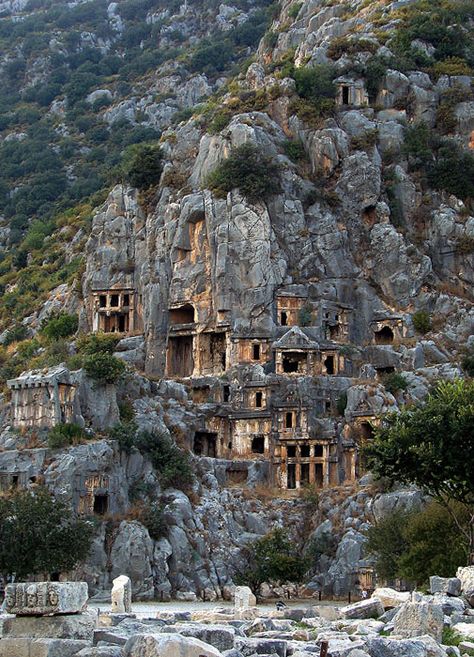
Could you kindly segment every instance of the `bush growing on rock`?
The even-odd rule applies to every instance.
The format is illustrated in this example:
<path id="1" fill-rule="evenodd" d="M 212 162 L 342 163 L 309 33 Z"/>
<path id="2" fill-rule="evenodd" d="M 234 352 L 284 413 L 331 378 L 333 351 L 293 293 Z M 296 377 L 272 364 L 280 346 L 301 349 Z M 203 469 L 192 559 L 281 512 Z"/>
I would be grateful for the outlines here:
<path id="1" fill-rule="evenodd" d="M 219 165 L 208 177 L 207 184 L 211 190 L 219 196 L 224 196 L 237 187 L 250 202 L 256 202 L 267 199 L 271 196 L 280 192 L 281 188 L 280 181 L 281 166 L 265 155 L 253 144 L 244 144 L 232 150 L 230 156 Z"/>
<path id="2" fill-rule="evenodd" d="M 128 422 L 116 426 L 109 431 L 110 438 L 118 441 L 120 448 L 127 453 L 131 453 L 134 447 L 149 458 L 157 473 L 160 484 L 164 488 L 173 487 L 179 489 L 186 489 L 193 483 L 194 477 L 189 454 L 178 447 L 172 439 L 164 433 L 144 431 L 138 431 L 137 425 L 133 422 Z"/>
<path id="3" fill-rule="evenodd" d="M 394 394 L 399 391 L 407 389 L 408 383 L 404 375 L 400 373 L 394 372 L 387 375 L 383 378 L 383 384 L 388 392 Z"/>
<path id="4" fill-rule="evenodd" d="M 87 437 L 83 429 L 79 425 L 72 423 L 58 424 L 50 430 L 48 434 L 48 446 L 52 449 L 58 449 L 70 445 L 77 444 Z"/>
<path id="5" fill-rule="evenodd" d="M 123 158 L 122 167 L 123 174 L 127 182 L 132 186 L 140 190 L 145 190 L 159 183 L 163 167 L 161 150 L 159 146 L 147 144 L 131 145 L 126 150 Z"/>
<path id="6" fill-rule="evenodd" d="M 473 377 L 474 377 L 474 352 L 466 353 L 463 357 L 461 363 L 463 369 L 467 374 L 468 376 Z"/>
<path id="7" fill-rule="evenodd" d="M 124 374 L 126 369 L 125 362 L 108 353 L 97 353 L 86 356 L 83 363 L 84 370 L 88 376 L 99 384 L 105 385 L 117 383 Z"/>
<path id="8" fill-rule="evenodd" d="M 428 333 L 431 329 L 431 319 L 430 314 L 426 311 L 421 310 L 416 312 L 412 315 L 412 319 L 413 325 L 415 329 L 418 333 L 424 334 Z"/>
<path id="9" fill-rule="evenodd" d="M 0 573 L 4 577 L 15 574 L 17 580 L 22 581 L 33 575 L 42 575 L 71 570 L 79 562 L 86 558 L 90 547 L 94 531 L 92 523 L 75 518 L 70 508 L 63 502 L 54 498 L 46 489 L 42 488 L 33 491 L 17 491 L 13 494 L 0 497 Z"/>
<path id="10" fill-rule="evenodd" d="M 157 472 L 160 483 L 163 488 L 167 488 L 172 487 L 180 489 L 185 489 L 191 485 L 194 479 L 189 454 L 178 447 L 168 435 L 162 433 L 143 431 L 137 434 L 135 440 L 135 445 L 139 451 L 148 456 L 153 466 Z"/>
<path id="11" fill-rule="evenodd" d="M 56 340 L 62 338 L 66 338 L 72 335 L 77 331 L 78 325 L 78 316 L 63 312 L 62 312 L 49 319 L 42 325 L 41 332 L 50 340 Z"/>
<path id="12" fill-rule="evenodd" d="M 89 355 L 103 353 L 113 354 L 117 345 L 121 337 L 110 333 L 98 333 L 95 333 L 81 336 L 77 341 L 76 345 L 79 352 L 84 355 Z"/>

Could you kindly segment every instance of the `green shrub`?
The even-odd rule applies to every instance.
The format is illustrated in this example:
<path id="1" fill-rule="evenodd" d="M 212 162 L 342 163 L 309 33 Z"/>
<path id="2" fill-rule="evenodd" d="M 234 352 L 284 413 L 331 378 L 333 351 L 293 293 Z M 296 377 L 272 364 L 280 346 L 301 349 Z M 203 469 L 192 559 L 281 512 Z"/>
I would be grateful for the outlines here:
<path id="1" fill-rule="evenodd" d="M 13 327 L 7 331 L 3 344 L 5 347 L 15 342 L 19 342 L 27 339 L 28 335 L 28 330 L 26 326 L 22 324 L 18 324 Z"/>
<path id="2" fill-rule="evenodd" d="M 45 488 L 37 488 L 33 491 L 18 490 L 9 495 L 0 495 L 0 536 L 2 537 L 0 555 L 0 574 L 5 580 L 8 576 L 15 575 L 18 581 L 29 581 L 33 575 L 41 575 L 44 580 L 44 575 L 73 570 L 77 563 L 86 559 L 94 536 L 94 527 L 92 523 L 78 518 L 69 506 L 59 499 L 55 499 Z"/>
<path id="3" fill-rule="evenodd" d="M 270 158 L 262 154 L 258 148 L 251 144 L 245 144 L 232 150 L 230 156 L 219 165 L 209 176 L 207 182 L 210 189 L 219 196 L 224 196 L 233 189 L 238 188 L 245 197 L 251 202 L 256 202 L 268 199 L 271 195 L 279 193 L 281 189 L 280 182 L 280 175 L 281 167 Z"/>
<path id="4" fill-rule="evenodd" d="M 366 150 L 374 147 L 377 143 L 378 133 L 378 129 L 373 129 L 365 132 L 360 135 L 352 137 L 351 142 L 351 147 L 355 150 Z"/>
<path id="5" fill-rule="evenodd" d="M 444 627 L 442 635 L 442 644 L 445 646 L 458 646 L 464 640 L 463 636 L 451 627 Z"/>
<path id="6" fill-rule="evenodd" d="M 161 485 L 165 489 L 171 487 L 182 489 L 186 489 L 193 483 L 194 477 L 191 465 L 189 454 L 180 449 L 168 435 L 155 432 L 142 431 L 137 434 L 135 438 L 135 445 L 140 452 L 147 455 L 156 471 Z"/>
<path id="7" fill-rule="evenodd" d="M 394 372 L 386 375 L 383 379 L 383 384 L 388 392 L 394 394 L 399 391 L 406 390 L 409 385 L 404 375 L 398 372 Z"/>
<path id="8" fill-rule="evenodd" d="M 207 129 L 210 134 L 216 134 L 220 133 L 223 129 L 227 127 L 232 117 L 232 112 L 227 109 L 220 109 L 214 116 Z"/>
<path id="9" fill-rule="evenodd" d="M 299 140 L 286 140 L 283 144 L 283 149 L 288 158 L 293 161 L 297 162 L 305 158 L 306 154 L 305 149 L 303 143 Z"/>
<path id="10" fill-rule="evenodd" d="M 298 2 L 290 6 L 288 12 L 288 16 L 294 20 L 297 18 L 303 4 L 302 2 Z"/>
<path id="11" fill-rule="evenodd" d="M 471 352 L 463 356 L 461 363 L 462 368 L 466 372 L 469 377 L 474 377 L 474 353 Z"/>
<path id="12" fill-rule="evenodd" d="M 140 190 L 144 190 L 158 184 L 163 170 L 162 153 L 159 146 L 146 144 L 130 145 L 126 150 L 122 163 L 122 171 L 127 182 L 134 187 Z"/>
<path id="13" fill-rule="evenodd" d="M 300 583 L 308 570 L 308 560 L 302 556 L 295 543 L 291 540 L 286 531 L 281 528 L 276 528 L 250 545 L 244 552 L 246 568 L 234 575 L 234 581 L 248 586 L 257 594 L 263 582 L 282 584 L 289 582 Z"/>
<path id="14" fill-rule="evenodd" d="M 431 322 L 431 318 L 430 314 L 426 311 L 421 310 L 416 312 L 412 315 L 412 319 L 413 325 L 415 329 L 418 333 L 425 334 L 430 331 L 432 327 Z"/>
<path id="15" fill-rule="evenodd" d="M 336 88 L 333 81 L 335 74 L 335 70 L 333 66 L 329 65 L 319 65 L 317 66 L 296 68 L 292 74 L 296 84 L 296 90 L 298 95 L 306 100 L 317 103 L 322 99 L 334 99 L 336 94 Z"/>
<path id="16" fill-rule="evenodd" d="M 120 418 L 121 422 L 127 423 L 133 421 L 135 417 L 135 410 L 133 404 L 130 400 L 125 400 L 118 403 Z"/>
<path id="17" fill-rule="evenodd" d="M 105 353 L 112 354 L 114 351 L 121 337 L 110 333 L 99 333 L 101 332 L 80 336 L 76 343 L 77 348 L 80 353 L 85 355 L 89 355 L 101 353 Z"/>
<path id="18" fill-rule="evenodd" d="M 299 310 L 298 317 L 298 322 L 300 326 L 304 327 L 311 326 L 313 319 L 313 310 L 311 304 L 306 304 Z"/>
<path id="19" fill-rule="evenodd" d="M 442 190 L 459 198 L 464 201 L 474 199 L 474 156 L 469 152 L 465 152 L 457 145 L 450 143 L 444 143 L 438 151 L 436 160 L 431 166 L 428 171 L 428 181 L 437 189 Z"/>
<path id="20" fill-rule="evenodd" d="M 109 437 L 112 439 L 117 441 L 120 449 L 129 455 L 135 445 L 135 439 L 137 431 L 137 425 L 133 422 L 123 422 L 109 430 Z"/>
<path id="21" fill-rule="evenodd" d="M 50 340 L 56 340 L 62 338 L 66 338 L 72 335 L 77 331 L 78 325 L 78 319 L 77 315 L 72 315 L 65 312 L 62 312 L 57 315 L 43 322 L 41 329 L 42 334 Z"/>
<path id="22" fill-rule="evenodd" d="M 86 374 L 100 385 L 113 384 L 117 383 L 125 373 L 126 367 L 123 361 L 108 353 L 95 353 L 85 357 L 83 366 Z"/>
<path id="23" fill-rule="evenodd" d="M 397 512 L 385 517 L 367 531 L 367 551 L 376 556 L 376 567 L 378 575 L 387 579 L 403 578 L 420 585 L 428 581 L 430 575 L 435 573 L 443 577 L 450 577 L 455 575 L 458 565 L 466 562 L 468 548 L 467 539 L 459 532 L 451 515 L 447 509 L 432 501 L 422 511 Z M 463 521 L 468 526 L 468 515 L 464 512 Z"/>
<path id="24" fill-rule="evenodd" d="M 433 68 L 436 75 L 461 76 L 465 75 L 470 77 L 473 73 L 472 69 L 463 57 L 449 57 L 444 60 L 435 64 Z"/>
<path id="25" fill-rule="evenodd" d="M 164 535 L 166 528 L 163 512 L 163 505 L 156 502 L 152 502 L 143 509 L 141 521 L 148 531 L 150 536 L 154 540 L 159 540 Z"/>
<path id="26" fill-rule="evenodd" d="M 347 393 L 345 392 L 340 395 L 341 396 L 337 399 L 336 406 L 339 415 L 344 415 L 345 410 L 347 405 Z"/>
<path id="27" fill-rule="evenodd" d="M 53 427 L 48 433 L 48 446 L 52 449 L 59 449 L 71 445 L 80 443 L 86 436 L 83 428 L 76 424 L 72 423 L 67 423 L 65 424 L 60 424 Z"/>

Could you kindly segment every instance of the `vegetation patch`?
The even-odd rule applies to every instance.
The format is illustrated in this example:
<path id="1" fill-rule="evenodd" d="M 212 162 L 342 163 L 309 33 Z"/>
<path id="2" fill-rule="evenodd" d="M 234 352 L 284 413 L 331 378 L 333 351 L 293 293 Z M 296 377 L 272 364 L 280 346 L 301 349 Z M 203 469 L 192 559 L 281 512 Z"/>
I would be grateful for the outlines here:
<path id="1" fill-rule="evenodd" d="M 281 166 L 269 157 L 262 154 L 259 148 L 251 144 L 244 144 L 241 146 L 233 149 L 229 157 L 220 164 L 209 176 L 207 180 L 208 187 L 218 196 L 223 197 L 232 190 L 238 188 L 249 201 L 254 203 L 266 200 L 271 196 L 280 192 L 281 188 L 280 181 Z"/>

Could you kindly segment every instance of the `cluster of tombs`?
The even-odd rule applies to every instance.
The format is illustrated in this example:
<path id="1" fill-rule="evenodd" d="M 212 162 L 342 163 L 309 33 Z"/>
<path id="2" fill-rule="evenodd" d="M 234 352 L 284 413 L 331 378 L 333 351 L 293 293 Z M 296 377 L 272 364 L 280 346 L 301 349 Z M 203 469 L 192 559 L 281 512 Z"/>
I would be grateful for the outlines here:
<path id="1" fill-rule="evenodd" d="M 274 484 L 290 490 L 307 484 L 323 487 L 354 480 L 363 468 L 357 455 L 360 442 L 370 437 L 374 419 L 367 411 L 351 419 L 349 428 L 345 428 L 337 409 L 337 401 L 341 394 L 342 379 L 356 375 L 346 347 L 353 339 L 353 308 L 347 305 L 327 302 L 317 304 L 304 295 L 281 291 L 275 298 L 273 335 L 263 332 L 235 333 L 224 315 L 211 325 L 199 318 L 199 308 L 189 300 L 171 305 L 168 311 L 168 327 L 165 377 L 182 380 L 188 387 L 198 415 L 194 437 L 190 438 L 190 447 L 196 455 L 233 461 L 263 461 L 270 464 L 270 476 Z M 42 373 L 29 373 L 7 382 L 12 394 L 13 425 L 18 429 L 45 428 L 74 421 L 77 416 L 77 385 L 67 369 L 59 367 Z M 97 331 L 129 334 L 141 328 L 141 303 L 133 289 L 96 290 L 93 294 L 93 328 Z M 370 327 L 370 348 L 396 343 L 404 337 L 404 321 L 398 316 L 374 317 Z M 298 383 L 301 379 L 314 396 L 303 400 L 298 393 Z M 91 492 L 84 497 L 87 508 L 102 508 Z M 233 476 L 236 481 L 246 478 L 236 470 Z M 384 373 L 394 367 L 382 367 Z M 243 371 L 255 374 L 239 376 Z"/>

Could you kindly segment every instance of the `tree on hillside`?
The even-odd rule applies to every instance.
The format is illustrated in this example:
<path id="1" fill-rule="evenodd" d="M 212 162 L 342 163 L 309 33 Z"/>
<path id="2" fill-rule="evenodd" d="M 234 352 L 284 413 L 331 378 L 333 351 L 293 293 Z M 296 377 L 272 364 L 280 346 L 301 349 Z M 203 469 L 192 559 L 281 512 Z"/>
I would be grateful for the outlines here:
<path id="1" fill-rule="evenodd" d="M 259 591 L 261 585 L 265 582 L 269 583 L 282 584 L 289 582 L 296 583 L 302 582 L 309 565 L 308 560 L 302 556 L 297 546 L 293 543 L 284 529 L 276 528 L 247 547 L 243 552 L 245 567 L 237 572 L 234 578 L 237 583 L 249 586 L 256 595 Z"/>
<path id="2" fill-rule="evenodd" d="M 400 413 L 387 415 L 381 426 L 376 432 L 373 442 L 364 449 L 369 467 L 376 476 L 388 478 L 393 481 L 415 485 L 432 497 L 450 513 L 459 532 L 465 536 L 469 545 L 469 564 L 474 562 L 474 381 L 457 380 L 453 382 L 441 382 L 423 404 L 404 409 Z M 462 520 L 466 513 L 469 519 L 467 524 Z"/>
<path id="3" fill-rule="evenodd" d="M 0 497 L 0 573 L 3 578 L 14 575 L 17 580 L 24 580 L 30 576 L 40 574 L 49 574 L 71 570 L 78 563 L 86 558 L 91 544 L 94 529 L 92 523 L 75 517 L 67 504 L 56 500 L 44 487 L 34 491 L 19 491 Z"/>
<path id="4" fill-rule="evenodd" d="M 387 580 L 399 578 L 413 582 L 417 586 L 425 584 L 433 573 L 443 577 L 455 576 L 458 565 L 466 562 L 468 551 L 468 542 L 466 536 L 458 531 L 452 516 L 445 507 L 432 500 L 425 508 L 408 511 L 397 511 L 381 519 L 366 531 L 367 539 L 366 550 L 375 555 L 377 574 Z M 458 519 L 466 530 L 469 523 L 465 506 L 452 501 L 451 510 L 456 512 Z"/>

